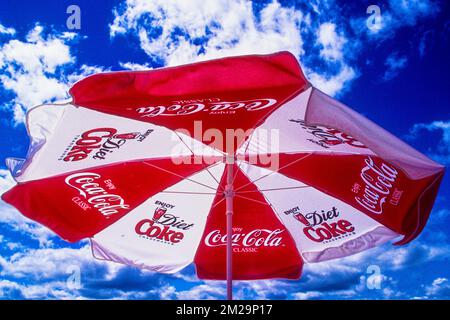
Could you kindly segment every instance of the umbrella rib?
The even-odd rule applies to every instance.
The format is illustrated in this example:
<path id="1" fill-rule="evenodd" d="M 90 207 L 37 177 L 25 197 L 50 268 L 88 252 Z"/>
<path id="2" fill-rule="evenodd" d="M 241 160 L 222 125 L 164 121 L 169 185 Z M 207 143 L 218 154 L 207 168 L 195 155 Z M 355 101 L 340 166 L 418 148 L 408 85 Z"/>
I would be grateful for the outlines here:
<path id="1" fill-rule="evenodd" d="M 178 132 L 174 131 L 177 136 L 188 149 L 189 149 L 193 156 L 195 156 L 195 153 L 193 151 L 179 135 Z M 217 182 L 218 186 L 219 189 L 223 189 L 219 182 L 209 170 L 210 169 L 206 168 L 207 171 L 212 178 Z"/>
<path id="2" fill-rule="evenodd" d="M 210 171 L 208 166 L 206 169 L 206 170 L 209 174 L 214 180 L 218 185 L 217 189 L 222 190 L 223 190 L 223 188 L 220 183 L 214 176 Z M 219 163 L 214 164 L 216 165 Z"/>
<path id="3" fill-rule="evenodd" d="M 247 193 L 253 193 L 269 191 L 285 190 L 296 189 L 307 188 L 311 188 L 311 186 L 309 186 L 305 185 L 307 186 L 289 187 L 276 188 L 264 189 L 260 189 L 256 191 L 239 191 L 235 192 L 238 194 Z"/>
<path id="4" fill-rule="evenodd" d="M 212 178 L 216 181 L 218 185 L 218 189 L 223 189 L 221 185 L 220 184 L 220 183 L 209 170 L 210 169 L 206 168 L 207 171 Z"/>
<path id="5" fill-rule="evenodd" d="M 235 193 L 235 197 L 238 197 L 251 201 L 261 204 L 271 206 L 270 204 L 254 199 L 243 196 L 236 194 Z M 220 199 L 219 201 L 212 205 L 212 208 L 214 208 L 218 205 L 223 201 L 224 201 L 225 198 Z"/>
<path id="6" fill-rule="evenodd" d="M 253 130 L 249 137 L 248 137 L 246 141 L 242 142 L 247 144 L 243 153 L 244 157 L 247 152 L 248 149 L 250 145 L 250 141 L 256 130 Z M 237 169 L 232 180 L 232 184 L 234 184 L 236 178 L 239 171 L 241 171 L 241 169 L 242 161 L 240 161 L 238 165 L 238 171 Z M 235 155 L 236 157 L 236 154 Z"/>
<path id="7" fill-rule="evenodd" d="M 278 171 L 293 164 L 299 161 L 303 160 L 311 155 L 313 153 L 310 153 L 306 155 L 305 156 L 295 160 L 269 173 L 254 180 L 252 180 L 248 183 L 239 187 L 234 191 L 236 192 L 245 187 L 262 179 L 275 173 L 280 172 Z"/>
<path id="8" fill-rule="evenodd" d="M 250 142 L 253 136 L 258 129 L 264 122 L 272 113 L 269 112 L 269 113 L 261 117 L 258 121 L 253 129 L 253 130 L 249 136 L 242 144 L 247 143 L 247 144 L 243 153 L 244 157 L 248 150 L 250 146 Z M 240 169 L 242 163 L 243 162 L 239 163 L 237 172 L 235 174 L 232 181 L 234 185 L 234 181 Z M 288 99 L 285 99 L 279 106 L 283 105 Z M 294 95 L 293 93 L 292 97 L 296 95 L 296 94 L 301 91 L 299 89 Z"/>
<path id="9" fill-rule="evenodd" d="M 238 197 L 251 201 L 261 204 L 271 206 L 271 205 L 265 202 L 260 201 L 255 199 L 250 198 L 236 194 L 235 193 L 235 197 Z"/>
<path id="10" fill-rule="evenodd" d="M 186 177 L 183 176 L 169 170 L 164 169 L 153 164 L 146 162 L 142 162 L 145 164 L 156 168 L 162 171 L 172 174 L 181 178 L 198 184 L 208 188 L 212 190 L 216 191 L 216 188 L 214 188 L 205 184 L 202 183 L 194 180 L 190 178 Z"/>
<path id="11" fill-rule="evenodd" d="M 214 195 L 217 193 L 209 192 L 211 193 L 203 192 L 198 192 L 182 191 L 163 191 L 159 192 L 162 193 L 179 194 L 188 194 L 205 195 Z"/>
<path id="12" fill-rule="evenodd" d="M 238 167 L 234 175 L 232 181 L 233 186 L 234 184 L 235 180 L 238 174 L 241 170 L 242 161 L 240 161 L 238 165 Z"/>
<path id="13" fill-rule="evenodd" d="M 225 200 L 225 197 L 224 197 L 218 201 L 214 204 L 213 203 L 212 208 L 214 208 L 218 205 L 223 201 Z"/>

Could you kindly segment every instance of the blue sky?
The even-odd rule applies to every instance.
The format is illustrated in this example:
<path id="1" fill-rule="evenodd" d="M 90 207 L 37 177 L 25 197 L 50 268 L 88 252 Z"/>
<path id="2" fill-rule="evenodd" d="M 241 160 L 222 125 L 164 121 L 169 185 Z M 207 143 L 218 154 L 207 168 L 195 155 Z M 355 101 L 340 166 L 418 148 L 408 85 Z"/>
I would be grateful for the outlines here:
<path id="1" fill-rule="evenodd" d="M 289 50 L 298 57 L 306 74 L 314 85 L 358 111 L 444 165 L 450 165 L 450 109 L 449 72 L 450 40 L 449 5 L 447 1 L 335 1 L 331 0 L 301 1 L 246 1 L 242 0 L 140 1 L 17 1 L 3 0 L 0 15 L 0 184 L 0 192 L 7 190 L 13 183 L 3 164 L 7 156 L 25 157 L 28 141 L 23 121 L 25 112 L 34 105 L 67 98 L 67 89 L 77 80 L 92 73 L 109 70 L 153 68 L 186 63 L 223 56 Z M 62 298 L 195 299 L 222 298 L 225 292 L 223 282 L 198 281 L 193 265 L 172 277 L 93 260 L 87 242 L 68 244 L 54 236 L 46 229 L 24 218 L 12 208 L 0 201 L 0 298 Z M 450 240 L 448 236 L 450 229 L 450 178 L 446 175 L 427 227 L 413 243 L 403 247 L 395 247 L 390 244 L 344 259 L 306 266 L 300 281 L 271 280 L 236 283 L 236 297 L 251 299 L 381 299 L 450 298 Z M 81 10 L 81 29 L 69 30 L 66 25 L 68 5 L 77 4 Z M 380 8 L 381 19 L 367 25 L 367 7 L 374 4 Z"/>

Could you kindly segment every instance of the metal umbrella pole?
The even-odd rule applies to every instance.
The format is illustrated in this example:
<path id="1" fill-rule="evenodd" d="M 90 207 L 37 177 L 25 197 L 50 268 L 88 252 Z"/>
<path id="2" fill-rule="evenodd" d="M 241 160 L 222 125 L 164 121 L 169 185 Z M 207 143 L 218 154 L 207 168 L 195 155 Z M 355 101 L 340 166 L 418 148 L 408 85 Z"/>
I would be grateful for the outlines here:
<path id="1" fill-rule="evenodd" d="M 233 188 L 233 174 L 234 156 L 228 154 L 226 158 L 227 174 L 227 186 L 226 184 L 224 195 L 226 199 L 226 232 L 227 236 L 226 247 L 226 270 L 227 292 L 227 300 L 232 300 L 232 242 L 232 226 L 233 204 L 234 191 Z"/>

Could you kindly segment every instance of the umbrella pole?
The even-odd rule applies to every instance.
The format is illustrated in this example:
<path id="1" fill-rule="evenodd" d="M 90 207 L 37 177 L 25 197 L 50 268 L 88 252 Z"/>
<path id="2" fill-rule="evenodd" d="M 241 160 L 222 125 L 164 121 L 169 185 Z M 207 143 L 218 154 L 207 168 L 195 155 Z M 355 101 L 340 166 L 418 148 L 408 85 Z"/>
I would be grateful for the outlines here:
<path id="1" fill-rule="evenodd" d="M 232 226 L 233 204 L 233 199 L 234 195 L 233 186 L 233 174 L 234 156 L 228 155 L 226 159 L 227 173 L 227 184 L 225 188 L 226 208 L 226 231 L 227 235 L 226 248 L 226 270 L 227 292 L 227 300 L 232 300 Z"/>

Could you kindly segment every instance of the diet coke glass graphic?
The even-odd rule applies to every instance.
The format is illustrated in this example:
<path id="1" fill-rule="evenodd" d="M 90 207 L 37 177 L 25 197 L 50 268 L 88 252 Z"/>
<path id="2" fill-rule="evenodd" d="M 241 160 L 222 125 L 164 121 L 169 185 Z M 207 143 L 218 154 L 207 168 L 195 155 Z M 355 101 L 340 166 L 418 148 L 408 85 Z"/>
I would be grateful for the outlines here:
<path id="1" fill-rule="evenodd" d="M 113 138 L 118 139 L 125 139 L 129 140 L 130 139 L 134 139 L 138 138 L 141 134 L 138 132 L 132 132 L 134 133 L 130 133 L 116 134 L 113 136 Z"/>
<path id="2" fill-rule="evenodd" d="M 152 220 L 156 222 L 166 213 L 167 209 L 165 208 L 160 207 L 156 209 L 155 209 Z"/>
<path id="3" fill-rule="evenodd" d="M 338 138 L 334 139 L 328 139 L 324 140 L 324 144 L 325 143 L 328 145 L 333 146 L 338 145 L 344 143 L 343 140 L 342 140 Z"/>
<path id="4" fill-rule="evenodd" d="M 294 214 L 294 217 L 299 221 L 305 225 L 308 226 L 310 226 L 310 224 L 306 218 L 302 213 L 296 213 L 298 214 Z"/>

